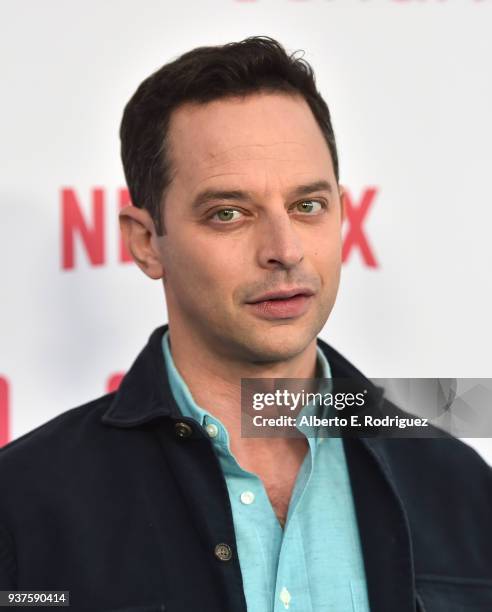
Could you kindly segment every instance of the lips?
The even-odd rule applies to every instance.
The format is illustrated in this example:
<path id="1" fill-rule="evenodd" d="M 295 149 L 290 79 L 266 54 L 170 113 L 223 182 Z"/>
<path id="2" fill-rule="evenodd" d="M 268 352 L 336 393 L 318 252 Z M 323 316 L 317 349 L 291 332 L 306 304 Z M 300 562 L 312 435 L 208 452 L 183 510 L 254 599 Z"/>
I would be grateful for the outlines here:
<path id="1" fill-rule="evenodd" d="M 254 314 L 260 318 L 272 320 L 279 319 L 289 319 L 298 317 L 302 315 L 308 310 L 311 303 L 314 292 L 307 288 L 297 288 L 293 289 L 266 293 L 254 299 L 256 300 L 246 303 Z"/>
<path id="2" fill-rule="evenodd" d="M 252 304 L 259 303 L 272 300 L 285 300 L 301 295 L 299 296 L 311 297 L 314 293 L 311 289 L 303 287 L 289 289 L 276 291 L 266 293 L 254 298 L 246 303 Z"/>

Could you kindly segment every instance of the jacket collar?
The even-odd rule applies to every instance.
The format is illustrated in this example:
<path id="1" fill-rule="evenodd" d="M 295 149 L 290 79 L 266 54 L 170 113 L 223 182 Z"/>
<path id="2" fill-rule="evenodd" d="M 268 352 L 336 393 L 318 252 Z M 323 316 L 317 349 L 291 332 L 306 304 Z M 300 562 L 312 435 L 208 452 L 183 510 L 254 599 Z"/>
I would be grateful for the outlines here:
<path id="1" fill-rule="evenodd" d="M 102 423 L 126 428 L 139 425 L 164 417 L 173 417 L 178 418 L 181 414 L 172 394 L 163 355 L 161 341 L 164 333 L 168 328 L 168 324 L 155 329 L 150 336 L 146 345 L 139 354 L 124 377 L 109 407 L 102 416 Z"/>
<path id="2" fill-rule="evenodd" d="M 181 414 L 172 394 L 167 371 L 162 351 L 162 336 L 168 329 L 168 324 L 155 329 L 150 336 L 148 341 L 124 377 L 109 407 L 102 416 L 102 423 L 125 428 L 140 425 L 164 417 L 179 418 Z M 372 389 L 376 397 L 380 397 L 383 393 L 357 369 L 334 349 L 322 340 L 318 338 L 317 342 L 328 360 L 333 378 L 356 379 Z"/>

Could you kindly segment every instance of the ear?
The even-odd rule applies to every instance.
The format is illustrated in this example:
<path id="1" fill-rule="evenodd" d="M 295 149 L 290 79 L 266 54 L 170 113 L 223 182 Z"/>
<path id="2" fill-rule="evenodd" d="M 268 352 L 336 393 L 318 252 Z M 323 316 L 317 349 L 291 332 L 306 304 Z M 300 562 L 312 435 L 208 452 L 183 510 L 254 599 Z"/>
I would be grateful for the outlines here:
<path id="1" fill-rule="evenodd" d="M 126 205 L 119 213 L 119 223 L 124 242 L 134 261 L 145 274 L 151 278 L 156 280 L 162 278 L 164 274 L 164 270 L 157 245 L 157 237 L 153 220 L 147 210 L 139 208 L 133 205 Z"/>
<path id="2" fill-rule="evenodd" d="M 344 186 L 340 185 L 338 186 L 340 202 L 341 210 L 341 223 L 343 223 L 345 219 L 346 215 L 346 189 Z"/>

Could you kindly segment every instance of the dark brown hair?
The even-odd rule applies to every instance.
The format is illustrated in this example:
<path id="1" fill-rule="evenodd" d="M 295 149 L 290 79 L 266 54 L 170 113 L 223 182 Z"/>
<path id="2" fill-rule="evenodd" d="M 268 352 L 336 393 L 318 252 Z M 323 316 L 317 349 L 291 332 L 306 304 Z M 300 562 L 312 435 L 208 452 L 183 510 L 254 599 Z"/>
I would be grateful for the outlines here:
<path id="1" fill-rule="evenodd" d="M 168 154 L 168 130 L 171 114 L 177 107 L 187 102 L 204 103 L 231 96 L 243 96 L 258 92 L 282 92 L 293 95 L 301 95 L 309 105 L 329 147 L 337 181 L 339 177 L 338 158 L 335 139 L 328 107 L 316 87 L 314 73 L 309 63 L 294 53 L 288 55 L 282 45 L 270 37 L 258 36 L 219 46 L 199 47 L 188 52 L 162 67 L 142 82 L 125 107 L 120 129 L 121 155 L 126 179 L 133 204 L 149 211 L 159 235 L 163 234 L 161 207 L 167 189 L 171 181 L 171 161 Z"/>

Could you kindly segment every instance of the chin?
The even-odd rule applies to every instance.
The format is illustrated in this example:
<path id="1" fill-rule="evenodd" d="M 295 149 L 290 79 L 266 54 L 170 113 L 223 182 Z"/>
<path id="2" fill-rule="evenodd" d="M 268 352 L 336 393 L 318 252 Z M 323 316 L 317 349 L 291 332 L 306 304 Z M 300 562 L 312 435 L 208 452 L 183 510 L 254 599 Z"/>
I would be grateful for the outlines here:
<path id="1" fill-rule="evenodd" d="M 278 326 L 273 333 L 259 333 L 250 335 L 247 342 L 247 349 L 251 357 L 254 362 L 263 363 L 286 361 L 296 356 L 305 350 L 316 336 L 316 332 L 307 333 L 307 330 L 294 330 L 288 331 L 285 326 Z"/>

